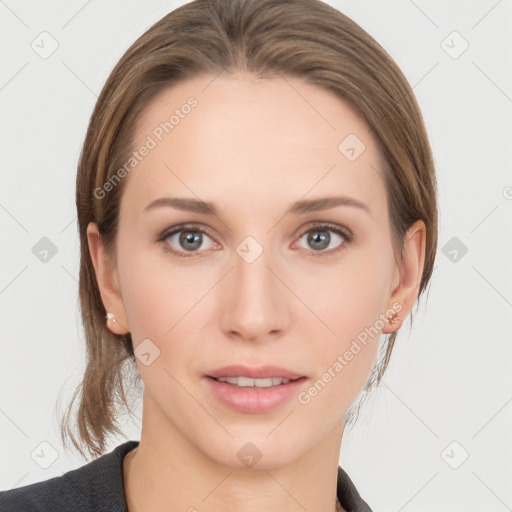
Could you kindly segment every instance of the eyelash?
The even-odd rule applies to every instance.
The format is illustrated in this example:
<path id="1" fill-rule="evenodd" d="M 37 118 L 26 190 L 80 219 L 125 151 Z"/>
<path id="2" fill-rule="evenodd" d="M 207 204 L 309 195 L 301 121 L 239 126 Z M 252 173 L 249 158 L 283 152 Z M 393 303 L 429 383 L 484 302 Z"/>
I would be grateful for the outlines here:
<path id="1" fill-rule="evenodd" d="M 354 235 L 347 229 L 334 224 L 323 222 L 317 222 L 302 233 L 299 237 L 300 240 L 303 236 L 312 231 L 331 231 L 341 236 L 345 240 L 337 248 L 327 251 L 323 250 L 319 251 L 312 251 L 312 256 L 322 256 L 327 257 L 332 256 L 345 249 L 347 245 L 353 241 Z M 196 225 L 192 224 L 185 225 L 180 225 L 170 229 L 165 230 L 157 239 L 156 242 L 163 243 L 163 249 L 167 252 L 176 256 L 183 257 L 191 257 L 200 251 L 191 252 L 187 254 L 182 252 L 176 251 L 169 246 L 169 244 L 164 243 L 166 239 L 175 234 L 183 231 L 187 231 L 204 234 L 213 239 L 208 232 Z"/>

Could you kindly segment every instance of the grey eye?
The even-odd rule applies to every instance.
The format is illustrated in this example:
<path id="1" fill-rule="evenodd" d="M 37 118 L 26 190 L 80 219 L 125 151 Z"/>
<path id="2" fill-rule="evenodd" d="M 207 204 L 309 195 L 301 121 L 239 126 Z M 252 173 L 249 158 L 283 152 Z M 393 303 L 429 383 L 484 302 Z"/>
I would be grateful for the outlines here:
<path id="1" fill-rule="evenodd" d="M 338 241 L 337 245 L 341 245 L 339 242 L 343 242 L 345 238 L 330 229 L 320 229 L 316 228 L 311 230 L 310 230 L 303 235 L 300 240 L 306 237 L 306 243 L 309 244 L 309 247 L 303 247 L 307 249 L 311 248 L 316 251 L 321 251 L 327 249 L 331 249 L 337 246 L 331 246 L 331 242 L 335 242 Z"/>
<path id="2" fill-rule="evenodd" d="M 178 250 L 194 252 L 201 248 L 202 245 L 205 240 L 205 236 L 211 242 L 209 246 L 203 247 L 203 249 L 207 249 L 211 247 L 212 241 L 210 237 L 204 233 L 200 231 L 194 230 L 180 230 L 167 237 L 166 240 L 169 240 L 170 245 L 172 245 Z M 178 237 L 177 242 L 176 237 Z"/>

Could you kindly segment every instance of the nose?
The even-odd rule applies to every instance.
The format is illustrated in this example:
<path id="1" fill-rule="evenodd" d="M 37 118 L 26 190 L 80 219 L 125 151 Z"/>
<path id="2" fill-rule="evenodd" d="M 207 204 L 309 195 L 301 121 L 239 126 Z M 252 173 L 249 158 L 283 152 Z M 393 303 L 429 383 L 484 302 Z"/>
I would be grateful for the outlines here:
<path id="1" fill-rule="evenodd" d="M 290 292 L 279 277 L 279 267 L 276 263 L 276 259 L 272 257 L 270 250 L 265 249 L 253 260 L 254 256 L 261 250 L 254 242 L 247 245 L 241 244 L 233 255 L 232 264 L 233 268 L 223 283 L 220 291 L 221 317 L 222 329 L 228 337 L 254 341 L 263 341 L 269 339 L 275 339 L 288 329 L 290 318 Z"/>

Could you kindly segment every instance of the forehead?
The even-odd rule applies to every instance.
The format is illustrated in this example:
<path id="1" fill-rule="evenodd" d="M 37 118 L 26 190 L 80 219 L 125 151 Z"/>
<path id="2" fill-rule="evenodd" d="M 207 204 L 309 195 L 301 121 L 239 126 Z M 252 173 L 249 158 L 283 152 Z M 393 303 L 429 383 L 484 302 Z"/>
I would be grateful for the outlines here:
<path id="1" fill-rule="evenodd" d="M 382 199 L 383 188 L 381 155 L 371 133 L 363 119 L 345 102 L 330 91 L 293 77 L 262 79 L 246 73 L 224 74 L 218 76 L 204 75 L 177 84 L 162 91 L 150 101 L 140 116 L 135 131 L 133 150 L 148 147 L 129 175 L 125 193 L 131 204 L 140 210 L 152 199 L 165 195 L 197 196 L 208 200 L 245 198 L 245 202 L 296 200 L 307 194 L 317 196 L 335 190 L 351 194 L 375 203 Z"/>

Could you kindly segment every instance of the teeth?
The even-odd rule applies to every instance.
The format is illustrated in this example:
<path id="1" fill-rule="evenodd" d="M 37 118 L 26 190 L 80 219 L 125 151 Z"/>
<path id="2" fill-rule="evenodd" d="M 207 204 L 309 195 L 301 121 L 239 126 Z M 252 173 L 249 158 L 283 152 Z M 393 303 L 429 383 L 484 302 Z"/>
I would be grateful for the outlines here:
<path id="1" fill-rule="evenodd" d="M 252 387 L 267 388 L 273 386 L 289 383 L 289 379 L 282 378 L 278 377 L 267 378 L 261 379 L 256 379 L 245 377 L 221 377 L 216 379 L 217 381 L 221 382 L 225 382 L 236 385 L 240 387 Z"/>

